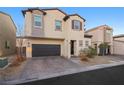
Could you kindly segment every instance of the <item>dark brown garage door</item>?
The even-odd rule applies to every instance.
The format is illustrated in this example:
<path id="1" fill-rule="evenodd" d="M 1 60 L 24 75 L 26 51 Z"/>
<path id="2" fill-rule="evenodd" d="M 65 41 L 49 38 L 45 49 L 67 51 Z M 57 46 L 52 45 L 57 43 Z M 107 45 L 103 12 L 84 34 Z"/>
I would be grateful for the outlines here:
<path id="1" fill-rule="evenodd" d="M 56 45 L 42 44 L 32 44 L 32 57 L 36 57 L 45 56 L 60 56 L 60 49 L 61 49 L 60 45 Z"/>

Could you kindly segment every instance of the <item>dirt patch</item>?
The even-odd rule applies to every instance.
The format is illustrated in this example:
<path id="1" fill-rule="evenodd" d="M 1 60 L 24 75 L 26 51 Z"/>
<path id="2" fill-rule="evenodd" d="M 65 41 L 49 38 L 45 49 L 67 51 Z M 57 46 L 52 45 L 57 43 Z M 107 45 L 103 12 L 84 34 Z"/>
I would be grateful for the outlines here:
<path id="1" fill-rule="evenodd" d="M 8 67 L 4 69 L 0 69 L 0 82 L 3 81 L 13 80 L 19 78 L 22 71 L 25 66 L 26 62 L 25 60 L 24 62 L 22 62 L 18 65 L 17 66 L 13 66 L 9 65 Z M 12 63 L 14 56 L 12 57 L 13 56 L 9 57 L 9 63 Z"/>
<path id="2" fill-rule="evenodd" d="M 88 61 L 81 61 L 80 58 L 73 58 L 71 59 L 73 62 L 78 64 L 82 66 L 88 66 L 102 64 L 106 64 L 113 63 L 110 61 L 114 58 L 113 57 L 105 56 L 96 56 L 93 58 L 88 58 Z"/>
<path id="3" fill-rule="evenodd" d="M 111 63 L 109 59 L 106 57 L 101 56 L 97 56 L 93 58 L 89 58 L 87 62 L 82 61 L 81 64 L 90 65 L 105 64 L 107 64 Z"/>

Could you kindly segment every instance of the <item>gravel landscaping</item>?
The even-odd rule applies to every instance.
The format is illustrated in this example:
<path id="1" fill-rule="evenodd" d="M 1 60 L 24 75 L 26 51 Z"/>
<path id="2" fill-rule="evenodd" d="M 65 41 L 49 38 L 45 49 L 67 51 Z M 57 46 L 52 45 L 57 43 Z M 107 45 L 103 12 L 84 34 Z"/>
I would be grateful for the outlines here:
<path id="1" fill-rule="evenodd" d="M 96 56 L 93 58 L 89 58 L 88 61 L 81 61 L 80 58 L 77 57 L 71 58 L 71 62 L 72 60 L 73 62 L 79 64 L 77 65 L 85 66 L 89 66 L 103 64 L 107 64 L 111 63 L 116 62 L 124 61 L 123 57 L 117 56 Z"/>

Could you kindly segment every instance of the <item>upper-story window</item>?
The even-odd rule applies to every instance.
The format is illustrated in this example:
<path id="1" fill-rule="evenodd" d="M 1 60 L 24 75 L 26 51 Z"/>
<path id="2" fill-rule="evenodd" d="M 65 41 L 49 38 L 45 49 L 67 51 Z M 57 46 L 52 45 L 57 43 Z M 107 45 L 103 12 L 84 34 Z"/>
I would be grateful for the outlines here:
<path id="1" fill-rule="evenodd" d="M 62 21 L 58 20 L 55 20 L 55 30 L 60 31 L 62 30 Z"/>
<path id="2" fill-rule="evenodd" d="M 72 29 L 80 31 L 81 29 L 82 31 L 82 23 L 80 21 L 76 20 L 72 20 Z"/>
<path id="3" fill-rule="evenodd" d="M 34 26 L 37 27 L 42 27 L 42 16 L 40 15 L 34 14 Z"/>

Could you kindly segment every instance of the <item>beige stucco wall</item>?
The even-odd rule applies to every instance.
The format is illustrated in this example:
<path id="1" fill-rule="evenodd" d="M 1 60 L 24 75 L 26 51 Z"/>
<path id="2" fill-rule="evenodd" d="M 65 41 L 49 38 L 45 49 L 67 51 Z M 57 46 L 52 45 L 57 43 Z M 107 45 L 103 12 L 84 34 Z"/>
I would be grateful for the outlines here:
<path id="1" fill-rule="evenodd" d="M 65 16 L 65 15 L 57 10 L 52 10 L 54 11 L 46 11 L 47 15 L 46 13 L 46 16 L 44 16 L 44 29 L 45 35 L 46 37 L 59 38 L 65 38 L 64 31 L 65 33 L 65 31 L 64 27 L 65 23 L 63 20 L 63 19 Z M 59 31 L 55 30 L 55 20 L 58 20 L 62 21 L 62 27 L 61 31 Z"/>
<path id="2" fill-rule="evenodd" d="M 119 37 L 117 38 L 112 38 L 115 40 L 124 41 L 124 37 Z"/>
<path id="3" fill-rule="evenodd" d="M 83 41 L 83 48 L 88 48 L 85 43 L 87 40 L 89 42 L 89 46 L 91 46 L 91 42 L 92 38 L 87 38 L 85 37 Z"/>
<path id="4" fill-rule="evenodd" d="M 124 55 L 124 37 L 119 37 L 117 38 L 113 38 L 113 46 L 114 46 L 113 50 L 114 54 L 120 55 Z"/>
<path id="5" fill-rule="evenodd" d="M 65 26 L 65 31 L 64 36 L 65 34 L 65 43 L 66 41 L 65 45 L 65 49 L 69 49 L 64 51 L 68 53 L 64 53 L 70 56 L 69 57 L 71 56 L 70 53 L 71 52 L 70 49 L 71 46 L 70 45 L 71 40 L 75 40 L 75 49 L 74 53 L 75 51 L 75 56 L 78 56 L 79 54 L 79 52 L 83 47 L 84 46 L 80 47 L 79 44 L 79 40 L 82 40 L 83 42 L 84 38 L 84 23 L 83 19 L 79 18 L 81 17 L 76 16 L 72 16 L 66 21 Z M 78 21 L 82 22 L 82 30 L 81 31 L 77 31 L 72 29 L 72 20 L 80 20 Z"/>
<path id="6" fill-rule="evenodd" d="M 88 34 L 94 36 L 92 38 L 92 42 L 103 42 L 104 40 L 104 32 L 102 28 L 96 28 L 98 29 L 94 29 L 91 31 L 85 32 Z"/>
<path id="7" fill-rule="evenodd" d="M 11 17 L 5 14 L 1 13 L 0 14 L 0 56 L 5 56 L 15 53 L 16 41 L 16 28 L 11 18 L 9 18 Z M 5 48 L 5 42 L 8 41 L 10 42 L 10 48 L 8 49 Z"/>
<path id="8" fill-rule="evenodd" d="M 119 55 L 124 55 L 124 42 L 117 41 L 113 41 L 114 46 L 113 49 L 113 53 Z"/>
<path id="9" fill-rule="evenodd" d="M 24 27 L 25 25 L 25 35 L 27 36 L 31 36 L 32 28 L 32 13 L 30 12 L 26 12 L 25 19 L 24 25 L 25 23 Z"/>

